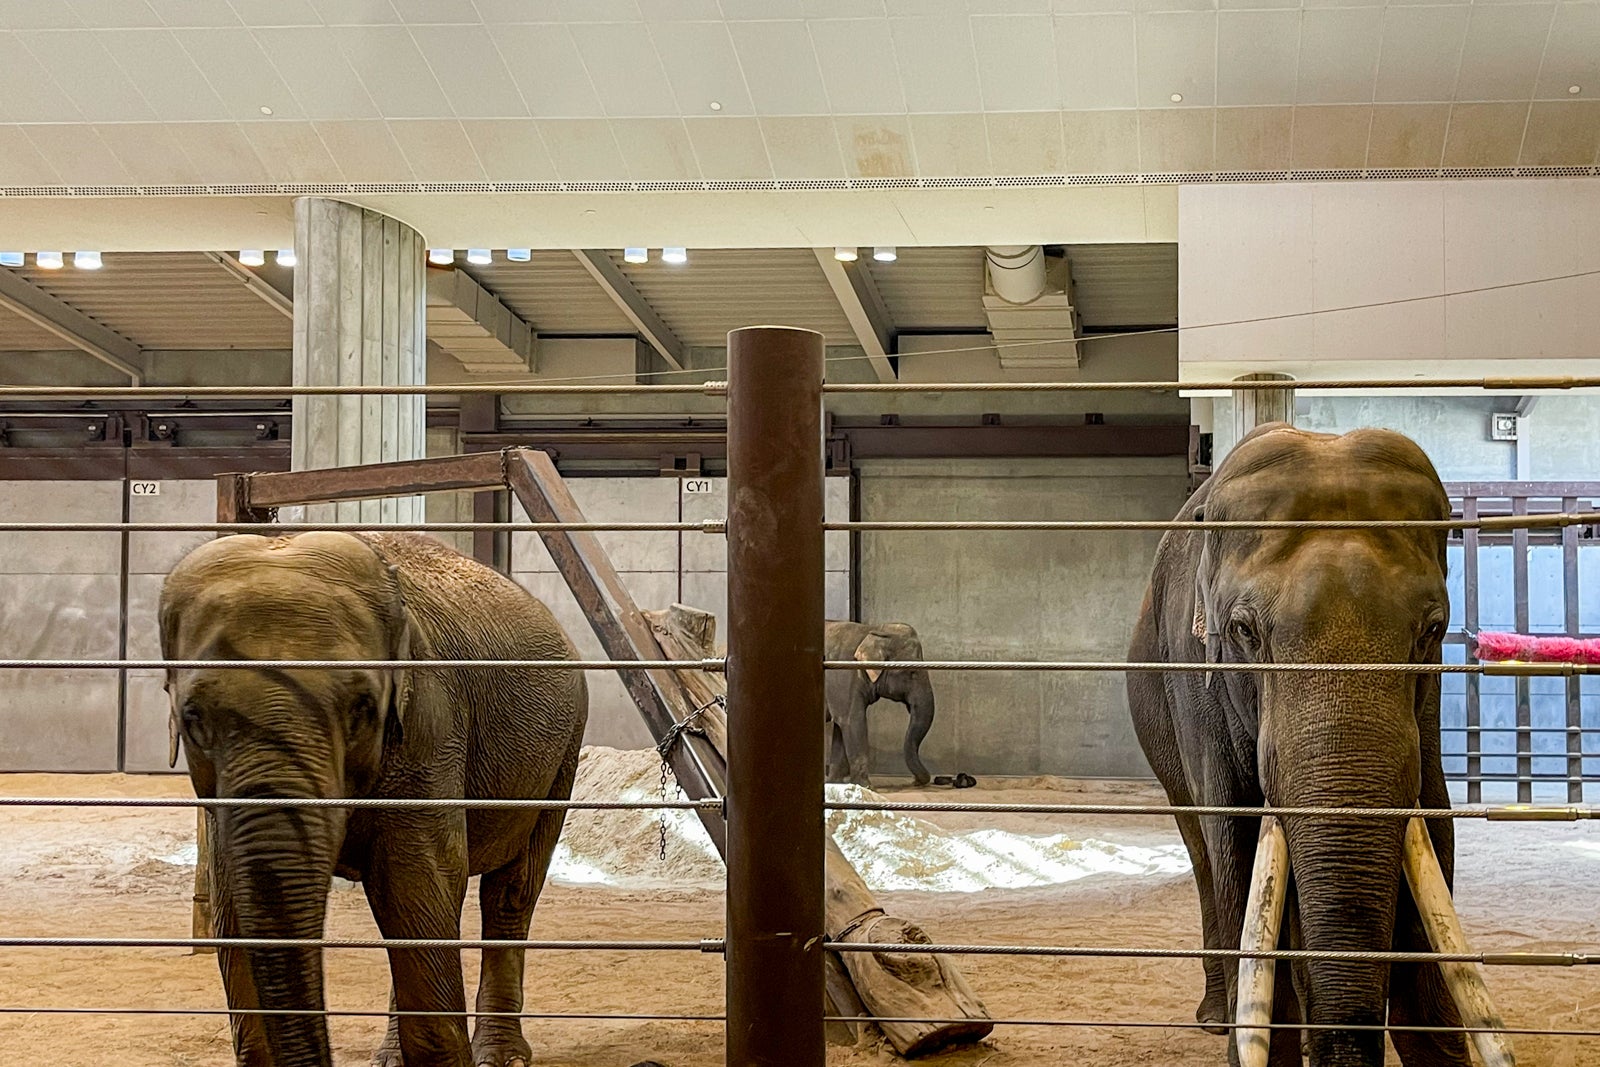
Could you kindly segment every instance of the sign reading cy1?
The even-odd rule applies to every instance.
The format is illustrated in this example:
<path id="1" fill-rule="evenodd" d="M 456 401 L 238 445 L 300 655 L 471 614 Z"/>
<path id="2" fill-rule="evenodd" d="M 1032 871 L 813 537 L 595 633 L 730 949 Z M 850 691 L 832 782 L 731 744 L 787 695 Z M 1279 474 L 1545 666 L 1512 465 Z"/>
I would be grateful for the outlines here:
<path id="1" fill-rule="evenodd" d="M 710 494 L 713 490 L 712 480 L 707 478 L 692 478 L 683 480 L 684 493 L 689 495 Z"/>

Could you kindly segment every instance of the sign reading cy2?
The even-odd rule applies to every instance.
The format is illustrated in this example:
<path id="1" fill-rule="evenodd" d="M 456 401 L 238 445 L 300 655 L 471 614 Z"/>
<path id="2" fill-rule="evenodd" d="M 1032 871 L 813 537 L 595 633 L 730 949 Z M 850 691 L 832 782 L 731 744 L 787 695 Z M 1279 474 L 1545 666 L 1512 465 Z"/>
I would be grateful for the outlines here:
<path id="1" fill-rule="evenodd" d="M 160 481 L 131 481 L 130 486 L 130 496 L 160 496 Z"/>

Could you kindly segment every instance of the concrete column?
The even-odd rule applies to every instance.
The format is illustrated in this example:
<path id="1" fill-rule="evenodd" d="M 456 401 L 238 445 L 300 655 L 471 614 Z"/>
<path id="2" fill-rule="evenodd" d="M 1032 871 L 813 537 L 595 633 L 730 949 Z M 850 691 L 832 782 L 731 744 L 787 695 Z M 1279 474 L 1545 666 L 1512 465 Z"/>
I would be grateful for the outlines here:
<path id="1" fill-rule="evenodd" d="M 1294 421 L 1295 397 L 1293 388 L 1237 390 L 1232 392 L 1232 407 L 1234 422 L 1234 444 L 1257 426 L 1270 422 L 1281 421 L 1292 425 Z M 1244 375 L 1233 380 L 1246 381 L 1293 381 L 1290 375 L 1273 372 Z"/>
<path id="2" fill-rule="evenodd" d="M 293 383 L 299 385 L 422 384 L 426 377 L 426 286 L 423 238 L 408 226 L 380 213 L 328 199 L 304 196 L 295 202 L 295 247 Z M 426 450 L 425 398 L 420 396 L 299 396 L 293 402 L 292 468 L 298 470 L 423 458 Z M 306 522 L 416 522 L 424 519 L 423 497 L 326 504 L 304 509 Z"/>

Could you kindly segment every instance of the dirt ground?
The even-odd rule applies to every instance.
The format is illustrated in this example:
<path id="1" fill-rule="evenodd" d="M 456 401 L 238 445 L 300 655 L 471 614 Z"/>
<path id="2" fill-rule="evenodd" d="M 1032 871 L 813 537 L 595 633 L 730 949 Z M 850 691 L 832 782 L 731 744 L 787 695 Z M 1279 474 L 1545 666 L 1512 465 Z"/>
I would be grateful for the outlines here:
<path id="1" fill-rule="evenodd" d="M 188 810 L 115 810 L 0 807 L 0 927 L 6 936 L 188 936 L 194 813 Z M 224 1067 L 232 1062 L 224 1016 L 59 1015 L 61 1008 L 217 1009 L 225 1006 L 214 959 L 177 950 L 0 949 L 0 1054 L 61 1062 L 110 1062 L 125 1067 Z M 1473 821 L 1461 825 L 1457 896 L 1468 938 L 1480 950 L 1600 949 L 1600 828 L 1578 824 L 1489 824 Z M 883 894 L 895 912 L 922 922 L 937 941 L 1199 946 L 1198 913 L 1190 877 L 1100 874 L 1047 889 Z M 1078 960 L 970 957 L 960 964 L 996 1018 L 1190 1022 L 1202 985 L 1200 966 L 1191 961 Z M 721 958 L 693 953 L 620 954 L 584 952 L 530 954 L 528 1011 L 721 1013 Z M 1003 1067 L 1042 1063 L 1204 1065 L 1225 1063 L 1224 1039 L 1191 1030 L 1020 1026 L 999 1028 L 984 1045 L 925 1060 L 940 1067 Z M 692 939 L 722 934 L 723 901 L 716 890 L 639 890 L 552 884 L 542 899 L 531 936 L 554 939 Z M 525 1025 L 539 1067 L 626 1067 L 649 1057 L 673 1067 L 711 1067 L 722 1063 L 720 1023 L 529 1020 Z M 1600 1029 L 1600 974 L 1589 969 L 1498 967 L 1487 972 L 1490 988 L 1512 1026 Z M 1068 833 L 1126 844 L 1175 844 L 1178 836 L 1165 817 L 1081 818 L 930 816 L 950 829 L 993 828 L 1042 833 Z M 186 779 L 110 776 L 0 775 L 0 795 L 186 795 Z M 1116 784 L 1034 780 L 986 783 L 960 794 L 962 800 L 1159 802 L 1154 789 Z M 330 1007 L 379 1012 L 386 1005 L 387 969 L 379 951 L 341 951 L 327 954 Z M 1600 1042 L 1523 1036 L 1515 1040 L 1521 1063 L 1554 1067 L 1600 1063 Z M 382 1018 L 337 1018 L 330 1024 L 339 1065 L 364 1065 L 383 1028 Z M 329 937 L 377 936 L 359 889 L 340 888 L 332 894 Z M 894 1063 L 880 1048 L 839 1048 L 830 1051 L 831 1065 Z M 478 935 L 475 892 L 469 892 L 464 936 Z M 895 789 L 895 799 L 952 796 Z M 470 990 L 477 962 L 469 952 L 464 959 Z"/>

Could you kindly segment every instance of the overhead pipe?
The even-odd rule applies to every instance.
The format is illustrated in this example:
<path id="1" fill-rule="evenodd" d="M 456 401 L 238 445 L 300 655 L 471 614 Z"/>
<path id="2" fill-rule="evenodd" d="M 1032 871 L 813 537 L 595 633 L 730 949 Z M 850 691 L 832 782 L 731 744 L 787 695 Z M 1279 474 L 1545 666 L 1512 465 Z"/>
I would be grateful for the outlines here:
<path id="1" fill-rule="evenodd" d="M 1046 292 L 1046 266 L 1043 245 L 988 246 L 984 252 L 990 285 L 995 295 L 1008 303 L 1022 305 L 1034 302 Z"/>

